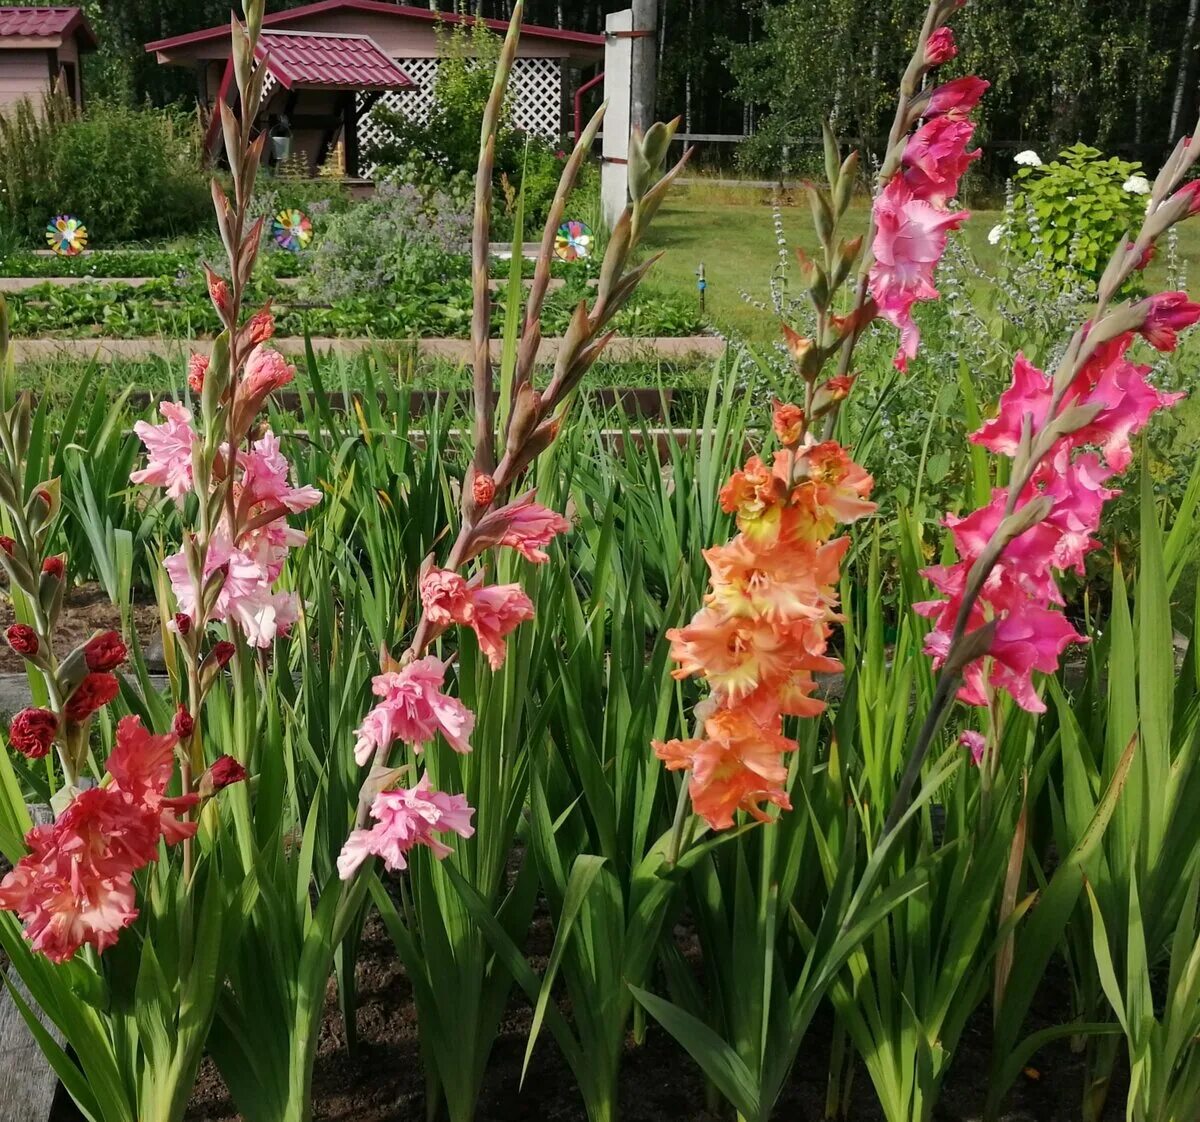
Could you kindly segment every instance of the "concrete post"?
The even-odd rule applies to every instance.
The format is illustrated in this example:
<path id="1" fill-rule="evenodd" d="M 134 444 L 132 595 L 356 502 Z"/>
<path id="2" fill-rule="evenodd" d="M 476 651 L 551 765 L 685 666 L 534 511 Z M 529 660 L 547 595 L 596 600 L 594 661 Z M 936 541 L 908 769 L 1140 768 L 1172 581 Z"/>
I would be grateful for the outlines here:
<path id="1" fill-rule="evenodd" d="M 625 208 L 628 197 L 628 160 L 631 113 L 633 39 L 627 35 L 633 28 L 633 12 L 629 9 L 607 15 L 606 32 L 604 96 L 608 105 L 603 127 L 601 197 L 603 219 L 608 228 L 612 228 Z"/>

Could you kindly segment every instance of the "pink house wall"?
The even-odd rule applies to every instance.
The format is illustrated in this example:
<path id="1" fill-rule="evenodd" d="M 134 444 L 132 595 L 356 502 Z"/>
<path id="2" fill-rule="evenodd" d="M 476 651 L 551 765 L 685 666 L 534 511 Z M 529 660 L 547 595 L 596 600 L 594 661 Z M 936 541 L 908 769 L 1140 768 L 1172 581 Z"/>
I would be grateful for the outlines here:
<path id="1" fill-rule="evenodd" d="M 0 112 L 13 109 L 23 98 L 28 98 L 36 105 L 40 104 L 42 98 L 50 87 L 50 72 L 46 50 L 2 49 L 0 53 Z"/>

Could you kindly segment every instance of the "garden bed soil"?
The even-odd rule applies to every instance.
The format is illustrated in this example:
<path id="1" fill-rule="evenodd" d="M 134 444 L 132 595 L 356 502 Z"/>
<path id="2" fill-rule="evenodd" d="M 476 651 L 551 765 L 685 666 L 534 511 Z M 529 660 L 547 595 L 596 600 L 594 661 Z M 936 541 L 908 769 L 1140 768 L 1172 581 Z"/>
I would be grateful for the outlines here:
<path id="1" fill-rule="evenodd" d="M 425 1089 L 412 994 L 390 939 L 377 916 L 366 927 L 357 970 L 359 1047 L 355 1055 L 348 1055 L 331 983 L 314 1074 L 314 1122 L 408 1122 L 425 1117 Z M 548 1033 L 542 1035 L 523 1085 L 520 1077 L 531 1010 L 523 1000 L 510 1003 L 491 1061 L 476 1117 L 482 1122 L 585 1122 L 585 1113 L 571 1074 Z M 650 1021 L 643 1046 L 628 1045 L 622 1070 L 620 1116 L 623 1122 L 729 1122 L 729 1109 L 710 1110 L 703 1081 L 693 1063 L 657 1025 Z M 1003 1122 L 1077 1122 L 1083 1064 L 1065 1043 L 1044 1048 L 1014 1087 Z M 973 1122 L 978 1119 L 989 1060 L 989 1012 L 985 1009 L 975 1018 L 964 1035 L 935 1116 L 936 1122 Z M 783 1122 L 821 1122 L 824 1118 L 830 1021 L 824 1013 L 813 1025 L 774 1117 Z M 216 1068 L 206 1059 L 187 1116 L 188 1122 L 238 1122 L 239 1118 Z M 848 1119 L 852 1122 L 883 1122 L 868 1077 L 862 1069 L 856 1070 Z M 530 934 L 531 962 L 539 971 L 544 968 L 553 935 L 543 918 Z M 1041 1013 L 1056 1021 L 1066 1003 L 1066 979 L 1062 976 L 1045 987 Z M 1103 1122 L 1116 1122 L 1123 1117 L 1123 1086 L 1115 1086 Z M 81 1122 L 78 1114 L 61 1093 L 50 1122 Z"/>
<path id="2" fill-rule="evenodd" d="M 55 630 L 56 649 L 60 657 L 91 637 L 98 630 L 121 630 L 120 613 L 97 584 L 76 586 L 68 595 Z M 159 646 L 159 618 L 156 603 L 135 603 L 132 607 L 133 621 L 143 652 L 149 652 Z M 0 643 L 0 673 L 23 674 L 26 668 L 25 660 L 10 649 L 6 643 Z M 12 622 L 11 607 L 2 614 L 6 625 Z"/>

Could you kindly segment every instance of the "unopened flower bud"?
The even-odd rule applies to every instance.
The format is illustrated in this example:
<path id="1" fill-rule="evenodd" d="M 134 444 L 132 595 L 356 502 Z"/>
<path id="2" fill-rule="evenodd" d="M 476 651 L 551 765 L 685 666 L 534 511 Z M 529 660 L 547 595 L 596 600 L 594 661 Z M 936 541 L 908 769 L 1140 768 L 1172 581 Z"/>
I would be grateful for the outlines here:
<path id="1" fill-rule="evenodd" d="M 7 629 L 6 634 L 7 641 L 12 650 L 23 657 L 32 658 L 39 652 L 39 641 L 36 631 L 31 627 L 25 624 L 14 624 Z"/>
<path id="2" fill-rule="evenodd" d="M 800 440 L 803 434 L 805 423 L 805 415 L 803 409 L 794 404 L 775 401 L 772 419 L 774 432 L 782 444 L 790 447 L 796 445 Z"/>
<path id="3" fill-rule="evenodd" d="M 209 357 L 201 354 L 193 354 L 189 357 L 187 378 L 188 384 L 194 393 L 200 394 L 203 389 L 205 375 L 210 363 Z"/>
<path id="4" fill-rule="evenodd" d="M 10 537 L 4 535 L 0 535 L 0 547 L 9 557 L 13 556 L 15 548 L 15 541 Z"/>
<path id="5" fill-rule="evenodd" d="M 180 704 L 173 719 L 172 730 L 180 740 L 186 740 L 194 733 L 195 723 L 193 718 L 184 705 Z"/>
<path id="6" fill-rule="evenodd" d="M 126 660 L 128 651 L 126 646 L 118 632 L 110 630 L 96 635 L 86 643 L 83 649 L 85 663 L 90 671 L 101 672 L 113 670 Z"/>
<path id="7" fill-rule="evenodd" d="M 233 643 L 227 640 L 222 640 L 215 644 L 212 650 L 211 654 L 217 666 L 222 668 L 226 666 L 232 658 L 235 652 L 235 647 Z"/>
<path id="8" fill-rule="evenodd" d="M 52 576 L 59 579 L 63 579 L 65 572 L 65 559 L 63 555 L 54 555 L 46 558 L 43 562 L 41 571 L 45 574 Z"/>
<path id="9" fill-rule="evenodd" d="M 184 636 L 190 632 L 192 625 L 192 620 L 188 614 L 180 612 L 174 615 L 174 623 L 175 629 L 179 635 Z"/>
<path id="10" fill-rule="evenodd" d="M 44 758 L 49 752 L 58 731 L 58 719 L 54 713 L 48 710 L 39 708 L 28 708 L 16 714 L 10 724 L 8 741 L 11 748 L 30 759 Z"/>
<path id="11" fill-rule="evenodd" d="M 945 25 L 932 33 L 926 43 L 925 56 L 925 65 L 929 67 L 937 66 L 954 58 L 958 53 L 952 28 Z"/>
<path id="12" fill-rule="evenodd" d="M 213 764 L 209 770 L 212 788 L 215 792 L 221 790 L 228 786 L 246 780 L 247 774 L 245 769 L 234 757 L 227 755 L 221 755 Z"/>
<path id="13" fill-rule="evenodd" d="M 209 296 L 217 310 L 223 318 L 228 316 L 232 308 L 232 296 L 228 283 L 210 270 L 207 270 L 207 285 Z"/>
<path id="14" fill-rule="evenodd" d="M 486 473 L 475 473 L 472 483 L 472 493 L 476 505 L 482 508 L 489 506 L 495 497 L 496 489 L 495 482 L 492 476 Z"/>
<path id="15" fill-rule="evenodd" d="M 275 335 L 275 321 L 273 316 L 269 311 L 265 310 L 257 313 L 248 320 L 243 330 L 243 337 L 250 345 L 255 346 L 265 343 Z"/>

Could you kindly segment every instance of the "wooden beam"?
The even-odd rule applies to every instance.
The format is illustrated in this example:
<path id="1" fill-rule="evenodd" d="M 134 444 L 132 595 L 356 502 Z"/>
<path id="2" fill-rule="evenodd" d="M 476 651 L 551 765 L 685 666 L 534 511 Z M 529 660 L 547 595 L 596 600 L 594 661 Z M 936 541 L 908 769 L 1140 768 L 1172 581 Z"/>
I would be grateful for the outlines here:
<path id="1" fill-rule="evenodd" d="M 358 115 L 356 107 L 356 92 L 348 93 L 343 103 L 343 138 L 345 158 L 345 173 L 348 178 L 356 178 L 359 173 L 359 152 Z"/>

